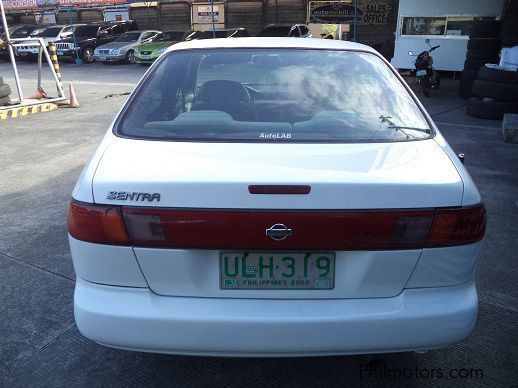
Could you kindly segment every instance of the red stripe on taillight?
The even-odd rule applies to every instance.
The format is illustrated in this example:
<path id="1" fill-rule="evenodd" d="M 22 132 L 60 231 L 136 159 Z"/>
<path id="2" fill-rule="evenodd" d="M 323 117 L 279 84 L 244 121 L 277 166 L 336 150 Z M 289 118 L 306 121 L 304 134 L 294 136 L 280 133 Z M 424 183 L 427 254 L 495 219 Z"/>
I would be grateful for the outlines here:
<path id="1" fill-rule="evenodd" d="M 254 194 L 282 194 L 301 195 L 305 195 L 309 194 L 311 190 L 311 186 L 307 185 L 249 185 L 248 187 L 249 193 Z"/>
<path id="2" fill-rule="evenodd" d="M 136 208 L 123 208 L 124 219 L 132 242 L 135 246 L 150 247 L 189 248 L 208 249 L 286 249 L 309 250 L 323 249 L 342 250 L 403 249 L 424 247 L 434 216 L 434 210 L 362 211 L 284 211 L 185 210 Z M 266 230 L 276 224 L 283 224 L 292 230 L 291 235 L 282 241 L 275 240 L 266 234 Z"/>
<path id="3" fill-rule="evenodd" d="M 130 245 L 123 221 L 120 206 L 86 204 L 72 200 L 69 205 L 67 218 L 68 224 L 68 231 L 71 236 L 79 240 L 97 243 L 115 245 Z"/>
<path id="4" fill-rule="evenodd" d="M 486 223 L 486 214 L 484 205 L 482 204 L 476 206 L 463 208 L 451 209 L 437 209 L 432 229 L 426 245 L 426 247 L 440 247 L 470 244 L 481 240 L 484 236 Z"/>

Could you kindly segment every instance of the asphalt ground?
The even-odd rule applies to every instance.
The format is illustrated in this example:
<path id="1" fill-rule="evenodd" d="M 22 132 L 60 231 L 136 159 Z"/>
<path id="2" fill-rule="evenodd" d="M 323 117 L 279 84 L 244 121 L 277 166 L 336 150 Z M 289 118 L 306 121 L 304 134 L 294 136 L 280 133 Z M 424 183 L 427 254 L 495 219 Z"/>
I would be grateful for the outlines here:
<path id="1" fill-rule="evenodd" d="M 479 320 L 473 334 L 459 343 L 423 354 L 405 353 L 332 357 L 252 359 L 191 357 L 148 354 L 105 348 L 82 337 L 75 326 L 73 315 L 74 273 L 66 236 L 66 210 L 71 191 L 80 172 L 126 97 L 146 69 L 137 65 L 91 65 L 80 67 L 67 64 L 62 67 L 65 84 L 73 81 L 81 107 L 0 121 L 0 386 L 10 387 L 93 386 L 323 386 L 336 387 L 367 386 L 371 387 L 438 386 L 501 387 L 518 386 L 518 268 L 518 144 L 506 144 L 501 141 L 501 122 L 472 118 L 465 114 L 465 101 L 457 97 L 456 82 L 445 82 L 424 104 L 455 151 L 466 153 L 466 164 L 480 190 L 487 207 L 488 219 L 486 243 L 476 274 L 479 293 Z M 34 63 L 21 63 L 20 70 L 25 94 L 35 90 L 36 71 Z M 0 63 L 0 75 L 15 89 L 8 63 Z M 43 85 L 48 92 L 55 90 L 51 82 Z"/>

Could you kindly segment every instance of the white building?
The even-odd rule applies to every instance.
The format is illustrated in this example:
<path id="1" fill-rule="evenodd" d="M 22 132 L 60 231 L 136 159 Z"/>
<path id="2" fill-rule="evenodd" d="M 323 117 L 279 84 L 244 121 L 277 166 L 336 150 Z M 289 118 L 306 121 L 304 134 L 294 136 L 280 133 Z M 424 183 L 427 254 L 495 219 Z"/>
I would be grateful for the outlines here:
<path id="1" fill-rule="evenodd" d="M 440 45 L 441 47 L 433 52 L 434 66 L 437 70 L 462 71 L 466 55 L 469 29 L 474 17 L 489 17 L 500 18 L 506 0 L 400 0 L 395 41 L 394 56 L 391 61 L 395 68 L 408 69 L 413 68 L 415 58 L 409 55 L 408 50 L 416 54 L 428 48 L 425 39 L 429 39 L 432 46 Z"/>

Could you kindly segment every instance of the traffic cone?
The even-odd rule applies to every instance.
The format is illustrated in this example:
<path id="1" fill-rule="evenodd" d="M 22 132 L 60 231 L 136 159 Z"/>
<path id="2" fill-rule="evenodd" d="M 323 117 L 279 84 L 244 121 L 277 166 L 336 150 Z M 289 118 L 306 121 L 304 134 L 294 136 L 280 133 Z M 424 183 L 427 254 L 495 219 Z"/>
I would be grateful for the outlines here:
<path id="1" fill-rule="evenodd" d="M 37 91 L 34 93 L 30 95 L 25 97 L 27 99 L 35 99 L 39 100 L 43 98 L 46 98 L 47 96 L 46 92 L 41 88 L 43 87 L 38 87 Z"/>
<path id="2" fill-rule="evenodd" d="M 76 96 L 75 90 L 72 83 L 70 83 L 69 86 L 69 103 L 68 107 L 75 108 L 79 107 L 80 106 Z"/>

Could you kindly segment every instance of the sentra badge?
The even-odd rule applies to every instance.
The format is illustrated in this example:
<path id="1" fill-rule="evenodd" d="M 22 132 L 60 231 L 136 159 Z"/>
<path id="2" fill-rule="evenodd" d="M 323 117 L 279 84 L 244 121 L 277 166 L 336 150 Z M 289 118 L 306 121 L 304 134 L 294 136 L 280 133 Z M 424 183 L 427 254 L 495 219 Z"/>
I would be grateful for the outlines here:
<path id="1" fill-rule="evenodd" d="M 155 201 L 159 202 L 161 197 L 159 193 L 148 193 L 128 192 L 110 191 L 106 198 L 109 200 L 117 200 L 124 201 L 128 200 L 135 201 L 146 201 L 151 202 Z"/>

